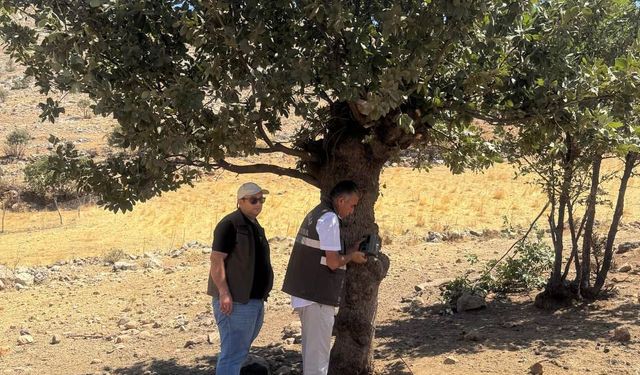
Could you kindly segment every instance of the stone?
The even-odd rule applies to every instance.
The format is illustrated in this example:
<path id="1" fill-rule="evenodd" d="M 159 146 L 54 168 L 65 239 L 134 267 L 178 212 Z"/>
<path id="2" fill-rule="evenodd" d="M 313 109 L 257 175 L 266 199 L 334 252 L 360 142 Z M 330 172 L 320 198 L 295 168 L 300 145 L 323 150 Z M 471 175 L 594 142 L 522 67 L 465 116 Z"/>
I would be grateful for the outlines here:
<path id="1" fill-rule="evenodd" d="M 30 286 L 34 284 L 34 276 L 29 273 L 23 272 L 24 273 L 19 273 L 15 275 L 14 281 L 17 285 L 26 286 Z"/>
<path id="2" fill-rule="evenodd" d="M 155 257 L 150 257 L 143 262 L 143 267 L 147 269 L 157 269 L 162 268 L 162 262 L 159 258 Z"/>
<path id="3" fill-rule="evenodd" d="M 292 338 L 294 339 L 294 343 L 300 343 L 301 341 L 301 325 L 300 321 L 294 321 L 289 324 L 283 328 L 282 333 L 284 341 L 288 338 Z"/>
<path id="4" fill-rule="evenodd" d="M 631 339 L 631 335 L 629 329 L 626 327 L 619 327 L 614 330 L 613 336 L 613 340 L 620 342 L 629 342 Z"/>
<path id="5" fill-rule="evenodd" d="M 470 230 L 469 229 L 469 234 L 472 236 L 477 237 L 481 237 L 483 236 L 483 232 L 482 231 Z"/>
<path id="6" fill-rule="evenodd" d="M 61 341 L 60 337 L 57 335 L 53 335 L 51 339 L 50 344 L 54 344 L 53 345 L 60 343 Z"/>
<path id="7" fill-rule="evenodd" d="M 129 321 L 123 325 L 126 330 L 132 330 L 138 328 L 139 325 L 138 322 L 134 321 Z"/>
<path id="8" fill-rule="evenodd" d="M 99 359 L 92 359 L 90 363 L 91 364 L 101 364 L 103 361 Z"/>
<path id="9" fill-rule="evenodd" d="M 249 355 L 243 364 L 240 373 L 242 375 L 271 375 L 269 364 L 266 359 L 256 355 L 250 354 Z"/>
<path id="10" fill-rule="evenodd" d="M 0 281 L 2 281 L 7 284 L 14 280 L 14 274 L 12 270 L 5 266 L 4 265 L 0 265 Z"/>
<path id="11" fill-rule="evenodd" d="M 443 363 L 449 365 L 455 364 L 459 361 L 453 357 L 449 356 L 444 359 Z"/>
<path id="12" fill-rule="evenodd" d="M 426 238 L 425 236 L 425 241 L 431 243 L 438 243 L 443 241 L 444 237 L 441 233 L 429 231 L 427 234 Z"/>
<path id="13" fill-rule="evenodd" d="M 468 293 L 464 293 L 463 295 L 459 297 L 456 304 L 457 312 L 476 310 L 484 308 L 487 306 L 485 300 L 482 296 L 474 295 Z"/>
<path id="14" fill-rule="evenodd" d="M 429 283 L 422 283 L 414 286 L 414 290 L 417 292 L 421 292 L 425 290 L 427 288 L 428 284 Z"/>
<path id="15" fill-rule="evenodd" d="M 6 287 L 3 281 L 0 278 L 0 291 L 4 290 L 5 288 L 6 290 Z"/>
<path id="16" fill-rule="evenodd" d="M 115 342 L 117 344 L 123 343 L 127 342 L 130 338 L 130 336 L 126 335 L 120 335 L 116 337 Z"/>
<path id="17" fill-rule="evenodd" d="M 192 338 L 188 340 L 187 340 L 184 346 L 184 348 L 192 348 L 202 343 L 204 341 L 199 338 Z"/>
<path id="18" fill-rule="evenodd" d="M 543 367 L 541 362 L 536 362 L 538 363 L 533 364 L 529 369 L 530 374 L 535 375 L 539 375 L 543 374 Z"/>
<path id="19" fill-rule="evenodd" d="M 118 326 L 123 326 L 129 322 L 130 322 L 130 319 L 127 317 L 123 317 L 119 319 L 117 323 Z"/>
<path id="20" fill-rule="evenodd" d="M 33 337 L 30 335 L 22 335 L 17 339 L 18 345 L 24 345 L 33 343 L 34 341 Z"/>
<path id="21" fill-rule="evenodd" d="M 637 242 L 625 242 L 619 245 L 617 250 L 616 253 L 618 254 L 622 254 L 630 251 L 640 247 L 640 241 L 635 241 Z"/>
<path id="22" fill-rule="evenodd" d="M 208 344 L 214 344 L 216 341 L 216 336 L 214 334 L 210 333 L 207 336 L 207 340 Z"/>
<path id="23" fill-rule="evenodd" d="M 472 330 L 464 335 L 464 339 L 468 341 L 483 341 L 485 338 L 483 334 L 477 330 Z"/>
<path id="24" fill-rule="evenodd" d="M 129 270 L 134 270 L 138 267 L 135 265 L 137 264 L 119 261 L 114 263 L 113 268 L 113 272 Z"/>
<path id="25" fill-rule="evenodd" d="M 630 264 L 625 264 L 618 268 L 618 272 L 625 273 L 631 271 L 632 268 Z"/>
<path id="26" fill-rule="evenodd" d="M 274 375 L 288 375 L 292 373 L 292 369 L 289 367 L 285 365 L 280 367 L 275 371 Z"/>

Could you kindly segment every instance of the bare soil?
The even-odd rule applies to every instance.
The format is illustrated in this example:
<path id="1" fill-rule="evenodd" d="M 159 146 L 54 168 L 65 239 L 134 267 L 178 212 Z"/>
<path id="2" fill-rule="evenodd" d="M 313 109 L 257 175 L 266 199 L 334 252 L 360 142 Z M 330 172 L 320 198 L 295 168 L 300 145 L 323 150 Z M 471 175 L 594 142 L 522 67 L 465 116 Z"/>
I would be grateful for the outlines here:
<path id="1" fill-rule="evenodd" d="M 376 372 L 380 374 L 527 374 L 531 366 L 540 361 L 545 374 L 640 374 L 639 280 L 640 249 L 616 256 L 617 264 L 629 263 L 633 267 L 630 273 L 612 272 L 609 283 L 616 289 L 608 299 L 592 302 L 577 303 L 571 308 L 552 312 L 539 310 L 532 305 L 535 293 L 512 295 L 502 298 L 490 296 L 487 309 L 451 315 L 442 314 L 438 285 L 461 274 L 467 267 L 463 255 L 475 254 L 482 260 L 496 258 L 509 247 L 513 239 L 480 239 L 432 244 L 425 243 L 417 234 L 406 234 L 392 239 L 384 248 L 391 260 L 391 270 L 381 285 L 374 352 Z M 205 294 L 209 255 L 190 249 L 178 258 L 162 257 L 162 268 L 115 272 L 104 264 L 61 266 L 48 282 L 19 291 L 11 289 L 0 293 L 0 374 L 213 374 L 219 345 L 216 328 L 210 309 L 210 298 Z M 289 239 L 273 239 L 271 243 L 276 281 L 266 312 L 264 326 L 251 351 L 269 360 L 274 372 L 283 365 L 298 373 L 300 368 L 300 344 L 287 344 L 283 338 L 283 328 L 298 320 L 288 305 L 288 297 L 279 291 L 291 247 Z M 631 342 L 622 343 L 611 340 L 613 329 L 622 326 L 630 328 Z M 620 234 L 620 241 L 639 239 L 640 230 L 629 227 Z M 419 295 L 414 286 L 427 283 L 422 295 L 424 305 L 411 307 L 410 300 Z M 34 337 L 32 344 L 18 345 L 17 340 L 22 329 Z M 117 323 L 125 317 L 137 326 L 128 330 Z M 50 344 L 54 335 L 61 339 L 59 344 Z M 445 364 L 446 357 L 451 357 L 455 363 Z"/>

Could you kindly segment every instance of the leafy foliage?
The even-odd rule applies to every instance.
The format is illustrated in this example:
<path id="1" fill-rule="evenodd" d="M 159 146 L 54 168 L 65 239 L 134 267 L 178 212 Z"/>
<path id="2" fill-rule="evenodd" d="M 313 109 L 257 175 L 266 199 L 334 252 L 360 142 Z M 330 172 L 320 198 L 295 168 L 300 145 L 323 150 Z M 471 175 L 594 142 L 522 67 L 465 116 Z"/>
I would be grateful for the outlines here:
<path id="1" fill-rule="evenodd" d="M 41 156 L 26 166 L 24 170 L 26 184 L 28 188 L 37 195 L 43 198 L 50 196 L 61 196 L 73 193 L 79 191 L 81 187 L 79 186 L 77 181 L 81 179 L 76 175 L 77 171 L 90 166 L 90 160 L 86 157 L 75 153 L 75 162 L 78 164 L 74 166 L 61 166 L 57 157 L 58 153 L 47 156 Z M 75 151 L 71 143 L 67 143 L 59 146 L 56 152 Z"/>

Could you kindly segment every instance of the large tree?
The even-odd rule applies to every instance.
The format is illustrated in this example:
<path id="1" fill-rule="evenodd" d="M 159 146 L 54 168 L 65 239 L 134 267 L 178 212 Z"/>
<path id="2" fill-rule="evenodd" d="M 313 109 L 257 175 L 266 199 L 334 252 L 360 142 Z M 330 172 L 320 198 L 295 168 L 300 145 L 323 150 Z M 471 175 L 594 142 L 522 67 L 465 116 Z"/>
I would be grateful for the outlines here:
<path id="1" fill-rule="evenodd" d="M 346 243 L 353 243 L 365 233 L 376 232 L 374 206 L 379 194 L 379 175 L 386 162 L 408 147 L 439 146 L 443 158 L 454 171 L 488 166 L 498 155 L 471 124 L 487 87 L 508 73 L 509 38 L 529 1 L 441 0 L 380 1 L 258 0 L 233 1 L 1 0 L 2 32 L 10 56 L 27 67 L 26 72 L 49 99 L 41 105 L 43 118 L 53 121 L 64 109 L 63 94 L 69 91 L 87 94 L 95 103 L 94 114 L 113 117 L 119 122 L 110 140 L 121 152 L 86 166 L 59 147 L 59 169 L 82 168 L 82 187 L 102 197 L 100 203 L 112 210 L 130 210 L 134 203 L 193 182 L 202 170 L 222 169 L 242 173 L 268 172 L 298 178 L 318 187 L 324 195 L 338 180 L 353 179 L 364 191 L 363 199 L 344 232 Z M 337 339 L 332 351 L 331 372 L 342 374 L 372 373 L 372 351 L 378 287 L 390 264 L 383 254 L 364 265 L 349 267 L 345 295 L 336 323 Z M 230 157 L 279 152 L 296 158 L 297 163 L 289 165 L 232 163 Z M 277 142 L 273 136 L 282 128 L 282 119 L 295 113 L 303 122 L 288 139 Z"/>
<path id="2" fill-rule="evenodd" d="M 631 0 L 609 1 L 560 0 L 544 2 L 530 8 L 519 21 L 519 34 L 511 40 L 513 51 L 506 65 L 509 71 L 483 102 L 485 118 L 498 124 L 508 125 L 496 131 L 512 161 L 519 165 L 522 173 L 533 173 L 548 196 L 550 207 L 548 219 L 555 255 L 554 266 L 544 292 L 537 297 L 536 303 L 542 307 L 568 303 L 574 298 L 594 297 L 601 292 L 612 260 L 614 242 L 623 212 L 626 188 L 634 168 L 639 164 L 640 132 L 638 121 L 640 74 L 640 11 L 636 2 Z M 623 159 L 620 183 L 612 215 L 602 222 L 610 223 L 603 242 L 598 241 L 596 234 L 596 207 L 609 202 L 603 197 L 602 182 L 614 176 L 600 171 L 603 159 L 615 157 Z"/>

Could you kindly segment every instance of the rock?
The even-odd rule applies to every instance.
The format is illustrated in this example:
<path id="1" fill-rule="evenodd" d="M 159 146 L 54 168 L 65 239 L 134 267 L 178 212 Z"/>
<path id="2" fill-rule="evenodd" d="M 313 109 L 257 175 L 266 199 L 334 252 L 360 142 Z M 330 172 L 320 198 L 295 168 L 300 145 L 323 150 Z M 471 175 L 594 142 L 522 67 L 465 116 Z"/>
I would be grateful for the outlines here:
<path id="1" fill-rule="evenodd" d="M 118 326 L 123 326 L 129 322 L 130 322 L 130 319 L 127 317 L 123 317 L 119 319 L 117 323 Z"/>
<path id="2" fill-rule="evenodd" d="M 293 337 L 289 337 L 284 340 L 284 341 L 286 345 L 293 345 L 295 343 L 295 339 Z"/>
<path id="3" fill-rule="evenodd" d="M 631 335 L 629 329 L 626 327 L 619 327 L 614 330 L 613 336 L 613 340 L 620 342 L 629 342 L 631 339 Z"/>
<path id="4" fill-rule="evenodd" d="M 485 338 L 483 334 L 477 330 L 472 330 L 464 335 L 464 339 L 468 341 L 483 341 Z"/>
<path id="5" fill-rule="evenodd" d="M 463 232 L 453 231 L 449 231 L 444 234 L 444 238 L 442 238 L 446 241 L 456 241 L 464 239 L 465 235 Z"/>
<path id="6" fill-rule="evenodd" d="M 292 369 L 289 367 L 285 365 L 280 367 L 275 371 L 274 375 L 288 375 L 292 373 Z"/>
<path id="7" fill-rule="evenodd" d="M 459 361 L 453 357 L 449 356 L 444 359 L 443 363 L 449 365 L 455 364 Z"/>
<path id="8" fill-rule="evenodd" d="M 469 234 L 472 236 L 478 237 L 482 237 L 483 236 L 483 232 L 481 231 L 469 230 Z"/>
<path id="9" fill-rule="evenodd" d="M 33 343 L 34 341 L 33 337 L 30 335 L 22 335 L 17 339 L 18 345 L 24 345 Z"/>
<path id="10" fill-rule="evenodd" d="M 23 272 L 24 273 L 19 273 L 15 275 L 14 281 L 17 285 L 26 286 L 30 286 L 34 284 L 34 276 L 29 273 Z"/>
<path id="11" fill-rule="evenodd" d="M 90 364 L 101 364 L 103 361 L 99 359 L 95 359 L 91 360 Z"/>
<path id="12" fill-rule="evenodd" d="M 192 338 L 188 340 L 187 340 L 184 346 L 184 348 L 193 348 L 193 347 L 202 343 L 203 343 L 203 340 L 200 338 Z"/>
<path id="13" fill-rule="evenodd" d="M 300 343 L 301 341 L 301 325 L 300 321 L 293 321 L 288 325 L 284 327 L 282 331 L 283 339 L 285 340 L 289 338 L 293 338 L 294 339 L 294 343 Z"/>
<path id="14" fill-rule="evenodd" d="M 635 241 L 637 242 L 625 242 L 619 245 L 617 250 L 616 253 L 618 254 L 622 254 L 630 251 L 640 247 L 640 241 Z"/>
<path id="15" fill-rule="evenodd" d="M 143 263 L 143 267 L 147 269 L 157 269 L 162 268 L 162 262 L 159 258 L 153 257 L 146 259 Z"/>
<path id="16" fill-rule="evenodd" d="M 214 343 L 216 340 L 216 338 L 214 334 L 210 333 L 207 336 L 207 342 L 210 344 L 214 344 Z"/>
<path id="17" fill-rule="evenodd" d="M 138 322 L 134 321 L 129 321 L 124 324 L 124 328 L 127 330 L 132 330 L 138 328 L 139 325 Z"/>
<path id="18" fill-rule="evenodd" d="M 429 283 L 420 283 L 422 284 L 415 285 L 414 288 L 416 292 L 421 292 L 425 290 L 427 288 L 428 284 Z"/>
<path id="19" fill-rule="evenodd" d="M 0 291 L 4 290 L 6 287 L 3 281 L 0 278 Z"/>
<path id="20" fill-rule="evenodd" d="M 8 284 L 12 282 L 14 278 L 14 274 L 12 270 L 7 267 L 3 265 L 0 265 L 0 279 L 3 283 Z"/>
<path id="21" fill-rule="evenodd" d="M 125 262 L 119 261 L 114 263 L 113 268 L 113 272 L 129 270 L 134 270 L 137 268 L 136 264 Z"/>
<path id="22" fill-rule="evenodd" d="M 414 310 L 418 310 L 423 308 L 425 305 L 425 304 L 424 300 L 420 297 L 415 297 L 411 300 L 410 305 L 410 309 Z"/>
<path id="23" fill-rule="evenodd" d="M 240 373 L 242 375 L 271 375 L 269 363 L 263 358 L 257 355 L 249 354 L 249 355 L 243 364 Z"/>
<path id="24" fill-rule="evenodd" d="M 458 298 L 456 306 L 458 312 L 468 311 L 481 309 L 486 307 L 485 299 L 481 296 L 465 293 Z"/>
<path id="25" fill-rule="evenodd" d="M 120 335 L 116 337 L 115 342 L 117 344 L 124 343 L 130 340 L 130 336 L 126 335 Z"/>
<path id="26" fill-rule="evenodd" d="M 60 343 L 61 341 L 60 337 L 57 335 L 53 335 L 51 339 L 50 344 L 54 344 L 53 345 Z"/>
<path id="27" fill-rule="evenodd" d="M 631 271 L 632 268 L 630 264 L 625 264 L 618 268 L 618 272 L 625 273 Z"/>
<path id="28" fill-rule="evenodd" d="M 425 238 L 425 241 L 431 243 L 438 243 L 443 241 L 444 237 L 443 235 L 437 232 L 434 232 L 430 231 Z"/>
<path id="29" fill-rule="evenodd" d="M 538 363 L 533 364 L 529 369 L 530 374 L 535 375 L 539 375 L 543 374 L 543 367 L 541 362 L 536 362 Z"/>

